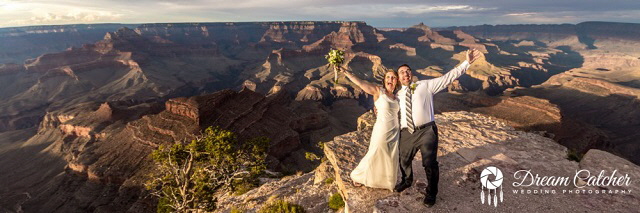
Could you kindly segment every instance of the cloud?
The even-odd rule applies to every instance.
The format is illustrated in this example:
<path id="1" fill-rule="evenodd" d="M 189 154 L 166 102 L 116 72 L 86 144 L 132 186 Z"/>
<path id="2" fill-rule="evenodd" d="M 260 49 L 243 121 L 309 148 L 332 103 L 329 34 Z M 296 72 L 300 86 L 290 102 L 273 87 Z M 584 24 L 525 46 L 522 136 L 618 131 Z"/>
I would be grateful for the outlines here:
<path id="1" fill-rule="evenodd" d="M 494 9 L 496 8 L 481 8 L 473 7 L 469 5 L 442 5 L 438 6 L 420 5 L 416 5 L 409 7 L 406 6 L 402 7 L 392 7 L 387 10 L 390 12 L 401 12 L 414 15 L 419 14 L 431 13 L 436 12 L 444 12 L 467 11 L 481 11 Z"/>
<path id="2" fill-rule="evenodd" d="M 17 19 L 8 21 L 10 24 L 21 25 L 32 25 L 55 24 L 61 24 L 84 23 L 109 22 L 120 20 L 119 19 L 124 15 L 110 12 L 72 12 L 65 14 L 59 14 L 49 13 L 39 16 L 33 16 L 27 19 Z"/>
<path id="3" fill-rule="evenodd" d="M 437 5 L 415 4 L 370 4 L 368 5 L 354 5 L 334 6 L 336 5 L 322 7 L 312 6 L 299 7 L 296 15 L 303 16 L 329 17 L 333 18 L 355 20 L 361 20 L 371 18 L 418 17 L 424 17 L 434 15 L 456 15 L 484 11 L 491 10 L 495 8 L 485 8 L 475 7 L 468 5 Z"/>
<path id="4" fill-rule="evenodd" d="M 532 16 L 537 14 L 538 13 L 529 12 L 527 13 L 511 13 L 503 15 L 505 16 L 528 16 L 526 17 Z"/>
<path id="5" fill-rule="evenodd" d="M 89 23 L 123 21 L 124 13 L 116 11 L 110 8 L 97 7 L 92 5 L 82 4 L 76 4 L 58 1 L 22 1 L 0 0 L 0 26 L 14 26 L 35 25 L 58 24 Z"/>
<path id="6" fill-rule="evenodd" d="M 36 23 L 61 22 L 93 22 L 107 20 L 116 20 L 123 15 L 121 14 L 114 14 L 110 12 L 100 12 L 96 13 L 84 12 L 78 13 L 70 13 L 65 15 L 55 14 L 49 13 L 44 16 L 39 16 L 31 17 L 29 20 Z"/>

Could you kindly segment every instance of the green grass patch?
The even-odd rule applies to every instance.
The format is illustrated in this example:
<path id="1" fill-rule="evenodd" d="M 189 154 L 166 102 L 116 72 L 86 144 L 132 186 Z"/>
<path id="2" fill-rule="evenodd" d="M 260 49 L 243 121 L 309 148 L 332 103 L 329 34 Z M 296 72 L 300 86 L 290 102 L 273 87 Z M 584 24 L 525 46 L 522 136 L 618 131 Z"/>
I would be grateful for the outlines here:
<path id="1" fill-rule="evenodd" d="M 325 184 L 332 184 L 334 181 L 334 179 L 330 177 L 328 178 L 327 178 L 324 180 Z"/>
<path id="2" fill-rule="evenodd" d="M 236 196 L 241 195 L 259 186 L 259 181 L 257 177 L 255 178 L 247 179 L 237 180 L 239 181 L 234 181 L 233 186 L 233 191 Z"/>
<path id="3" fill-rule="evenodd" d="M 320 157 L 314 153 L 310 152 L 305 152 L 305 158 L 310 161 L 313 161 L 320 160 Z"/>
<path id="4" fill-rule="evenodd" d="M 581 161 L 584 155 L 585 154 L 583 154 L 571 149 L 568 149 L 567 152 L 567 159 L 570 160 L 574 161 L 579 162 Z"/>
<path id="5" fill-rule="evenodd" d="M 299 205 L 290 203 L 286 201 L 282 200 L 278 200 L 271 202 L 262 207 L 258 212 L 261 213 L 304 213 L 305 211 L 303 207 Z"/>
<path id="6" fill-rule="evenodd" d="M 344 207 L 345 205 L 345 203 L 340 193 L 335 193 L 329 198 L 328 207 L 334 210 L 337 210 Z"/>

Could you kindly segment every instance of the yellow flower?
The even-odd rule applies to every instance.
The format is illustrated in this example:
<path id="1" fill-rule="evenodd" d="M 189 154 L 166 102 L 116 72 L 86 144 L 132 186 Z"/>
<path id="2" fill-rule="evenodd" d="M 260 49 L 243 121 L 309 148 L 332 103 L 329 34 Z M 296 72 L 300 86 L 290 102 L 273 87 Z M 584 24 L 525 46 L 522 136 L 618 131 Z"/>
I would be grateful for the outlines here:
<path id="1" fill-rule="evenodd" d="M 414 94 L 415 88 L 416 90 L 417 85 L 418 84 L 414 83 L 410 85 L 411 93 L 412 94 Z"/>

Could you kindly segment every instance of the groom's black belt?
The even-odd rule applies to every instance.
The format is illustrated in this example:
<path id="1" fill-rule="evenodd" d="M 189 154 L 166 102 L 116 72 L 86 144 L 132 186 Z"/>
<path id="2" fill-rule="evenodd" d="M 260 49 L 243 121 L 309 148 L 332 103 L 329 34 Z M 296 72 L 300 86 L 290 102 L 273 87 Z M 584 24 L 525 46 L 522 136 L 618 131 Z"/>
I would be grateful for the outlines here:
<path id="1" fill-rule="evenodd" d="M 432 122 L 429 122 L 425 124 L 419 126 L 415 128 L 415 130 L 419 130 L 424 129 L 428 127 L 430 127 L 434 125 L 435 125 L 435 121 L 430 121 Z M 402 130 L 407 129 L 406 127 L 404 128 L 402 128 Z"/>

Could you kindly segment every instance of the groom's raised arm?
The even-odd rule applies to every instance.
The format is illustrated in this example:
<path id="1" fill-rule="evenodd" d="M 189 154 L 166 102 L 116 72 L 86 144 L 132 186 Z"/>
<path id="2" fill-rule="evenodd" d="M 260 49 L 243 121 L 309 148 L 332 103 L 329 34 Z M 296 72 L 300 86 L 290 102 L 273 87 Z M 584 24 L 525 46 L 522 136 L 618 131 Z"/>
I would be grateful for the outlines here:
<path id="1" fill-rule="evenodd" d="M 476 59 L 480 57 L 481 53 L 478 50 L 472 49 L 465 52 L 466 58 L 464 62 L 442 76 L 434 79 L 424 80 L 428 82 L 427 85 L 428 89 L 434 94 L 435 94 L 446 88 L 450 84 L 461 76 L 468 70 L 470 66 Z"/>
<path id="2" fill-rule="evenodd" d="M 448 72 L 442 76 L 437 78 L 425 80 L 424 81 L 428 82 L 427 85 L 428 88 L 434 95 L 444 89 L 455 80 L 462 76 L 470 66 L 470 64 L 466 59 L 463 63 Z"/>

